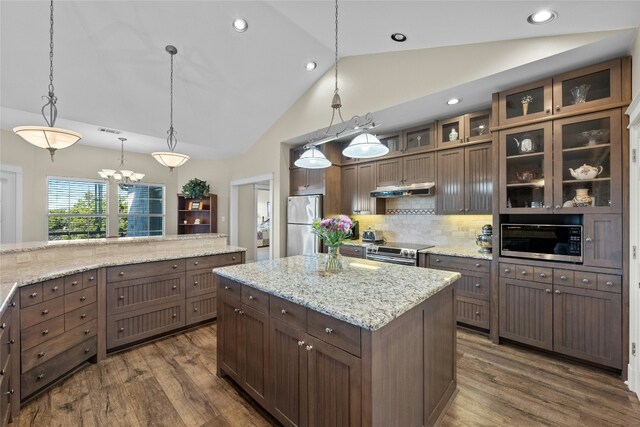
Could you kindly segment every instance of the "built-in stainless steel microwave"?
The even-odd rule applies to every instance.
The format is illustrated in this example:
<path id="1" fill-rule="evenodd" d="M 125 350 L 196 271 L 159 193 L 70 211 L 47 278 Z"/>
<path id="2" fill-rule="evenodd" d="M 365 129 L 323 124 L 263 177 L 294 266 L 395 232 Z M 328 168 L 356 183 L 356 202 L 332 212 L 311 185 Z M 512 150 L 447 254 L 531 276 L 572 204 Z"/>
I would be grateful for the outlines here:
<path id="1" fill-rule="evenodd" d="M 583 261 L 583 225 L 515 224 L 501 224 L 501 231 L 500 236 L 501 244 L 500 248 L 502 256 L 539 259 L 579 263 Z"/>

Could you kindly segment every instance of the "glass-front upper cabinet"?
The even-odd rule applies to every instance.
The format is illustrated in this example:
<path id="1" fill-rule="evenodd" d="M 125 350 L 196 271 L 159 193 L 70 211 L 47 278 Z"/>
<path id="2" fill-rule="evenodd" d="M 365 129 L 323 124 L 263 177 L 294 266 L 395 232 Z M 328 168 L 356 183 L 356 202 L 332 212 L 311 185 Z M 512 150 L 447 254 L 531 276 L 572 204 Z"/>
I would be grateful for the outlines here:
<path id="1" fill-rule="evenodd" d="M 432 150 L 436 148 L 436 136 L 435 123 L 431 123 L 423 125 L 411 129 L 405 130 L 403 135 L 404 143 L 404 152 L 418 152 Z"/>
<path id="2" fill-rule="evenodd" d="M 465 143 L 472 142 L 480 142 L 491 141 L 491 134 L 490 130 L 491 122 L 491 109 L 478 112 L 465 114 L 465 136 L 464 141 Z"/>
<path id="3" fill-rule="evenodd" d="M 523 126 L 499 132 L 500 170 L 500 190 L 500 213 L 550 213 L 552 209 L 553 195 L 552 126 L 550 122 L 540 124 Z"/>
<path id="4" fill-rule="evenodd" d="M 458 116 L 447 119 L 439 120 L 438 122 L 438 141 L 437 145 L 439 148 L 455 146 L 463 142 L 464 142 L 465 128 L 465 116 Z"/>
<path id="5" fill-rule="evenodd" d="M 621 59 L 617 59 L 554 77 L 553 84 L 554 114 L 568 113 L 621 101 Z"/>
<path id="6" fill-rule="evenodd" d="M 548 116 L 552 114 L 552 80 L 550 78 L 506 91 L 500 92 L 498 101 L 499 109 L 499 125 L 502 126 L 540 118 Z"/>
<path id="7" fill-rule="evenodd" d="M 554 211 L 570 213 L 620 213 L 622 208 L 621 192 L 621 110 L 608 111 L 555 121 L 554 126 Z"/>

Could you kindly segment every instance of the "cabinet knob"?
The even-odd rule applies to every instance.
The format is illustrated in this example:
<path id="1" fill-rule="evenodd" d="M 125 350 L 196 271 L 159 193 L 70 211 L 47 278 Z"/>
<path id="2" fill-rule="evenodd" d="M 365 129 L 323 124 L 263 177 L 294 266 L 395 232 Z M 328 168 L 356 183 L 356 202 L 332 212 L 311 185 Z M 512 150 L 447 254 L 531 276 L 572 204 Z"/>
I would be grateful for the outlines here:
<path id="1" fill-rule="evenodd" d="M 172 267 L 173 269 L 177 269 L 178 267 L 175 263 Z"/>
<path id="2" fill-rule="evenodd" d="M 481 312 L 477 311 L 476 310 L 475 315 L 479 316 L 481 314 L 479 313 Z"/>
<path id="3" fill-rule="evenodd" d="M 477 282 L 475 285 L 476 288 L 479 288 L 480 286 L 479 282 L 478 284 Z"/>
<path id="4" fill-rule="evenodd" d="M 566 281 L 567 279 L 567 277 L 563 275 L 560 277 L 561 280 Z"/>
<path id="5" fill-rule="evenodd" d="M 90 348 L 85 348 L 84 351 L 86 353 L 88 353 L 90 350 Z"/>
<path id="6" fill-rule="evenodd" d="M 54 292 L 58 290 L 59 289 L 58 286 L 54 286 L 52 289 L 52 292 Z"/>
<path id="7" fill-rule="evenodd" d="M 538 275 L 542 278 L 546 278 L 546 274 L 545 273 L 541 273 Z"/>
<path id="8" fill-rule="evenodd" d="M 462 208 L 458 210 L 460 211 L 458 212 L 464 212 L 464 209 Z"/>
<path id="9" fill-rule="evenodd" d="M 555 290 L 555 294 L 561 294 L 561 291 L 559 290 Z"/>
<path id="10" fill-rule="evenodd" d="M 12 307 L 16 307 L 16 303 L 15 302 L 11 302 L 10 306 Z"/>
<path id="11" fill-rule="evenodd" d="M 119 298 L 121 300 L 123 300 L 125 298 L 124 295 L 120 295 Z"/>
<path id="12" fill-rule="evenodd" d="M 177 314 L 175 313 L 173 313 L 172 318 L 176 318 L 177 316 Z"/>
<path id="13" fill-rule="evenodd" d="M 584 278 L 580 281 L 583 281 L 581 282 L 587 284 L 589 283 L 589 279 L 585 278 Z"/>
<path id="14" fill-rule="evenodd" d="M 252 300 L 254 300 L 254 297 L 251 295 L 249 295 L 249 299 Z"/>
<path id="15" fill-rule="evenodd" d="M 298 341 L 298 346 L 302 347 L 304 345 L 304 341 Z"/>
<path id="16" fill-rule="evenodd" d="M 7 325 L 6 323 L 2 323 L 2 326 L 1 324 L 0 329 L 6 329 Z"/>
<path id="17" fill-rule="evenodd" d="M 509 273 L 510 271 L 510 269 L 509 268 L 505 268 L 504 271 L 505 273 Z"/>
<path id="18" fill-rule="evenodd" d="M 607 281 L 606 284 L 608 287 L 612 287 L 613 286 L 613 282 L 609 281 Z"/>
<path id="19" fill-rule="evenodd" d="M 193 311 L 196 312 L 198 311 L 198 308 L 196 307 L 195 306 Z"/>
<path id="20" fill-rule="evenodd" d="M 240 310 L 239 313 L 239 315 L 243 315 L 246 313 L 242 310 Z"/>
<path id="21" fill-rule="evenodd" d="M 122 272 L 119 272 L 119 276 L 124 276 L 125 272 L 124 274 L 124 271 L 120 271 Z"/>
<path id="22" fill-rule="evenodd" d="M 232 260 L 236 260 L 236 256 L 234 256 L 233 255 Z"/>
<path id="23" fill-rule="evenodd" d="M 196 286 L 198 286 L 199 282 L 198 281 L 194 281 L 193 285 Z"/>
<path id="24" fill-rule="evenodd" d="M 38 355 L 39 358 L 41 358 L 45 356 L 45 352 L 39 352 Z"/>
<path id="25" fill-rule="evenodd" d="M 478 268 L 482 265 L 480 263 L 476 263 L 475 266 L 475 267 L 479 267 Z"/>
<path id="26" fill-rule="evenodd" d="M 330 334 L 334 331 L 332 329 L 327 327 L 326 329 L 325 327 L 325 333 Z"/>
<path id="27" fill-rule="evenodd" d="M 74 286 L 78 285 L 78 281 L 73 281 L 72 284 L 72 286 Z"/>
<path id="28" fill-rule="evenodd" d="M 550 205 L 544 205 L 544 208 L 548 210 L 549 210 L 553 207 Z"/>
<path id="29" fill-rule="evenodd" d="M 174 289 L 177 289 L 177 285 L 173 285 L 172 288 L 172 289 L 176 290 Z"/>
<path id="30" fill-rule="evenodd" d="M 550 114 L 551 113 L 551 109 L 546 109 L 545 112 L 546 114 Z"/>
<path id="31" fill-rule="evenodd" d="M 84 314 L 81 314 L 80 318 L 82 319 L 86 318 L 87 314 L 86 313 L 82 313 Z"/>
<path id="32" fill-rule="evenodd" d="M 560 205 L 555 205 L 555 209 L 558 210 L 562 208 L 562 206 Z"/>
<path id="33" fill-rule="evenodd" d="M 527 275 L 527 271 L 523 270 L 521 273 L 523 276 L 526 275 Z"/>
<path id="34" fill-rule="evenodd" d="M 8 395 L 12 395 L 14 394 L 14 390 L 13 388 L 11 389 L 7 392 L 5 393 Z"/>
<path id="35" fill-rule="evenodd" d="M 7 344 L 15 344 L 15 339 L 11 338 L 13 339 L 9 339 L 9 341 L 7 341 Z"/>
<path id="36" fill-rule="evenodd" d="M 38 294 L 37 292 L 33 292 L 30 296 L 32 298 L 36 298 Z"/>
<path id="37" fill-rule="evenodd" d="M 80 301 L 85 301 L 86 300 L 86 296 L 82 296 L 80 299 Z"/>
<path id="38" fill-rule="evenodd" d="M 1 370 L 0 371 L 0 375 L 4 376 L 6 372 L 6 371 L 7 370 L 3 369 Z"/>
<path id="39" fill-rule="evenodd" d="M 89 279 L 89 281 L 93 281 L 94 280 L 94 276 L 90 276 Z"/>
<path id="40" fill-rule="evenodd" d="M 49 310 L 47 309 L 46 309 L 42 311 L 42 315 L 46 315 L 49 314 Z"/>
<path id="41" fill-rule="evenodd" d="M 90 329 L 86 329 L 84 332 L 84 334 L 89 334 L 90 333 Z"/>
<path id="42" fill-rule="evenodd" d="M 46 335 L 49 334 L 49 330 L 47 329 L 46 329 L 42 331 L 42 335 Z"/>
<path id="43" fill-rule="evenodd" d="M 551 289 L 545 289 L 546 294 L 547 293 L 551 293 L 552 292 Z"/>
<path id="44" fill-rule="evenodd" d="M 226 290 L 229 290 L 231 288 L 228 286 L 224 286 L 225 291 Z"/>
<path id="45" fill-rule="evenodd" d="M 195 266 L 199 265 L 199 263 L 200 262 L 196 261 L 194 263 Z"/>
<path id="46" fill-rule="evenodd" d="M 435 261 L 436 262 L 438 263 L 442 261 L 438 258 L 436 258 Z"/>
<path id="47" fill-rule="evenodd" d="M 307 351 L 311 351 L 313 348 L 313 346 L 312 345 L 308 345 L 305 347 Z"/>
<path id="48" fill-rule="evenodd" d="M 287 314 L 287 310 L 283 309 L 282 308 L 281 313 L 282 315 L 286 315 Z"/>
<path id="49" fill-rule="evenodd" d="M 121 332 L 122 332 L 126 329 L 124 327 L 120 327 L 119 330 Z"/>
<path id="50" fill-rule="evenodd" d="M 236 313 L 237 313 L 241 310 L 239 308 L 235 308 L 234 311 Z"/>
<path id="51" fill-rule="evenodd" d="M 590 237 L 586 237 L 585 240 L 587 242 L 591 242 L 594 240 Z"/>
<path id="52" fill-rule="evenodd" d="M 46 374 L 39 374 L 37 377 L 37 379 L 38 381 L 44 379 L 45 375 Z"/>
<path id="53" fill-rule="evenodd" d="M 556 105 L 555 109 L 556 111 L 560 111 L 561 109 L 560 105 Z"/>

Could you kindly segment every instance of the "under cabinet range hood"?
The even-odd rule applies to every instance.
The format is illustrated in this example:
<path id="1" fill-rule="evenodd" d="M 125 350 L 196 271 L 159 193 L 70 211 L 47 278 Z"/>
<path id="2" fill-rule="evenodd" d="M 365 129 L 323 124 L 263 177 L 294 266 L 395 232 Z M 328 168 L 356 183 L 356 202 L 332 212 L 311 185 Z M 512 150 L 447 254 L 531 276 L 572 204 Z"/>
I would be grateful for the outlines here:
<path id="1" fill-rule="evenodd" d="M 425 182 L 402 186 L 389 186 L 377 187 L 376 190 L 370 193 L 370 197 L 381 198 L 390 198 L 414 196 L 420 196 L 424 197 L 433 195 L 435 184 L 434 182 Z"/>

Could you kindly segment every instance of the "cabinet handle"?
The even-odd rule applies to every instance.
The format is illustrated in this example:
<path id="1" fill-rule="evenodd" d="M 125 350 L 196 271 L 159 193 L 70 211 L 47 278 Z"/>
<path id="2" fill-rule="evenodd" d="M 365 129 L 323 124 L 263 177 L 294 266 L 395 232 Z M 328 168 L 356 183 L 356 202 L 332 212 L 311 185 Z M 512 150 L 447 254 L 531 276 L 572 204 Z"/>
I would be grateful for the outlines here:
<path id="1" fill-rule="evenodd" d="M 436 258 L 435 261 L 436 262 L 438 263 L 442 261 L 438 258 Z"/>
<path id="2" fill-rule="evenodd" d="M 476 310 L 475 315 L 479 316 L 481 314 L 479 313 L 481 312 L 477 311 Z"/>
<path id="3" fill-rule="evenodd" d="M 553 207 L 550 205 L 544 205 L 544 208 L 548 210 L 549 210 Z"/>
<path id="4" fill-rule="evenodd" d="M 480 263 L 476 263 L 475 266 L 476 267 L 478 268 L 482 265 Z"/>
<path id="5" fill-rule="evenodd" d="M 302 347 L 304 345 L 304 341 L 298 341 L 298 346 Z"/>
<path id="6" fill-rule="evenodd" d="M 120 271 L 122 272 L 119 272 L 119 276 L 124 276 L 125 272 L 124 274 L 124 271 Z"/>
<path id="7" fill-rule="evenodd" d="M 585 240 L 587 242 L 591 242 L 594 240 L 590 237 L 586 237 Z"/>
<path id="8" fill-rule="evenodd" d="M 73 281 L 72 284 L 72 286 L 76 286 L 78 283 L 78 281 Z"/>
<path id="9" fill-rule="evenodd" d="M 557 294 L 561 294 L 561 291 L 559 290 L 555 290 L 556 295 Z"/>
<path id="10" fill-rule="evenodd" d="M 545 289 L 546 294 L 547 293 L 551 293 L 552 292 L 551 289 Z"/>
<path id="11" fill-rule="evenodd" d="M 42 331 L 42 335 L 46 335 L 49 334 L 49 330 L 47 329 L 46 329 Z"/>
<path id="12" fill-rule="evenodd" d="M 330 334 L 334 331 L 332 329 L 327 327 L 326 329 L 325 327 L 325 333 Z"/>
<path id="13" fill-rule="evenodd" d="M 87 314 L 86 313 L 82 313 L 84 314 L 81 314 L 80 318 L 82 319 L 86 318 Z"/>
<path id="14" fill-rule="evenodd" d="M 198 308 L 196 307 L 195 306 L 193 311 L 196 312 L 198 311 Z"/>
<path id="15" fill-rule="evenodd" d="M 249 299 L 252 300 L 254 300 L 254 297 L 251 295 L 249 295 Z"/>
<path id="16" fill-rule="evenodd" d="M 45 356 L 45 352 L 39 352 L 38 355 L 39 358 L 41 358 Z"/>
<path id="17" fill-rule="evenodd" d="M 527 271 L 523 270 L 521 273 L 523 276 L 526 275 L 527 275 Z"/>
<path id="18" fill-rule="evenodd" d="M 3 369 L 1 370 L 0 371 L 0 375 L 4 376 L 6 372 L 6 371 L 7 370 Z"/>
<path id="19" fill-rule="evenodd" d="M 54 292 L 58 290 L 58 286 L 54 286 L 52 289 L 52 292 Z"/>
<path id="20" fill-rule="evenodd" d="M 122 332 L 126 329 L 124 327 L 120 327 L 119 330 L 121 332 Z"/>
<path id="21" fill-rule="evenodd" d="M 583 281 L 581 282 L 587 284 L 589 283 L 589 279 L 585 278 L 584 278 L 580 281 Z"/>
<path id="22" fill-rule="evenodd" d="M 237 313 L 241 310 L 239 308 L 235 308 L 234 311 L 236 313 Z"/>
<path id="23" fill-rule="evenodd" d="M 465 212 L 469 212 L 470 209 L 469 208 L 465 208 L 464 210 Z"/>
<path id="24" fill-rule="evenodd" d="M 11 389 L 7 392 L 5 393 L 8 395 L 13 395 L 14 393 L 14 389 Z"/>
<path id="25" fill-rule="evenodd" d="M 40 374 L 37 376 L 37 380 L 39 381 L 43 379 L 44 379 L 45 375 L 46 374 Z"/>
<path id="26" fill-rule="evenodd" d="M 286 315 L 287 314 L 287 310 L 283 309 L 282 308 L 281 313 L 282 315 Z"/>
<path id="27" fill-rule="evenodd" d="M 80 299 L 80 301 L 85 301 L 86 300 L 86 296 L 82 296 Z"/>
<path id="28" fill-rule="evenodd" d="M 608 287 L 612 287 L 613 286 L 613 282 L 609 281 L 607 281 L 606 284 Z"/>
<path id="29" fill-rule="evenodd" d="M 545 110 L 546 114 L 550 114 L 551 113 L 551 109 L 547 109 Z"/>
<path id="30" fill-rule="evenodd" d="M 458 212 L 464 212 L 464 209 L 462 208 L 458 210 L 460 211 Z"/>
<path id="31" fill-rule="evenodd" d="M 2 326 L 1 324 L 0 329 L 6 329 L 7 325 L 6 323 L 2 323 Z"/>
<path id="32" fill-rule="evenodd" d="M 47 309 L 46 309 L 42 311 L 42 315 L 46 315 L 49 314 L 49 310 Z"/>
<path id="33" fill-rule="evenodd" d="M 560 111 L 561 109 L 560 105 L 556 105 L 555 109 L 556 111 Z"/>
<path id="34" fill-rule="evenodd" d="M 32 298 L 36 298 L 38 294 L 37 292 L 33 292 L 30 296 Z"/>
<path id="35" fill-rule="evenodd" d="M 510 269 L 509 268 L 505 268 L 504 271 L 505 273 L 509 273 L 510 271 Z"/>
<path id="36" fill-rule="evenodd" d="M 194 263 L 195 266 L 199 265 L 199 263 L 200 262 L 196 261 Z"/>
<path id="37" fill-rule="evenodd" d="M 177 289 L 177 285 L 173 285 L 172 288 L 172 289 L 176 290 L 174 289 Z"/>
<path id="38" fill-rule="evenodd" d="M 84 351 L 86 353 L 88 353 L 90 350 L 90 348 L 85 348 Z"/>
<path id="39" fill-rule="evenodd" d="M 475 285 L 476 288 L 479 288 L 480 286 L 479 282 L 478 284 L 477 282 Z"/>
<path id="40" fill-rule="evenodd" d="M 12 307 L 16 307 L 16 303 L 15 302 L 11 302 L 10 306 Z"/>
<path id="41" fill-rule="evenodd" d="M 193 285 L 196 286 L 198 286 L 199 282 L 198 281 L 194 281 Z"/>
<path id="42" fill-rule="evenodd" d="M 541 273 L 538 275 L 542 278 L 546 278 L 546 274 L 545 273 Z"/>
<path id="43" fill-rule="evenodd" d="M 174 269 L 177 269 L 178 266 L 175 264 L 171 267 Z"/>
<path id="44" fill-rule="evenodd" d="M 233 255 L 232 260 L 236 260 L 236 256 L 234 256 Z"/>
<path id="45" fill-rule="evenodd" d="M 239 315 L 243 315 L 246 313 L 242 310 L 240 310 L 239 313 Z"/>
<path id="46" fill-rule="evenodd" d="M 308 345 L 305 347 L 307 351 L 311 351 L 313 348 L 313 346 L 312 345 Z"/>
<path id="47" fill-rule="evenodd" d="M 555 209 L 558 210 L 562 208 L 562 206 L 560 205 L 555 205 Z"/>
<path id="48" fill-rule="evenodd" d="M 10 340 L 5 343 L 9 344 L 15 344 L 15 339 L 11 338 L 13 339 L 8 339 Z"/>
<path id="49" fill-rule="evenodd" d="M 121 300 L 123 300 L 125 298 L 124 295 L 120 295 L 119 298 Z"/>
<path id="50" fill-rule="evenodd" d="M 560 277 L 561 280 L 566 281 L 567 279 L 567 277 L 563 275 Z"/>
<path id="51" fill-rule="evenodd" d="M 90 276 L 89 279 L 89 281 L 93 281 L 94 280 L 94 276 Z"/>
<path id="52" fill-rule="evenodd" d="M 176 318 L 177 316 L 177 314 L 175 313 L 173 313 L 172 318 Z"/>
<path id="53" fill-rule="evenodd" d="M 90 329 L 86 329 L 84 332 L 84 334 L 89 334 L 90 333 Z"/>

